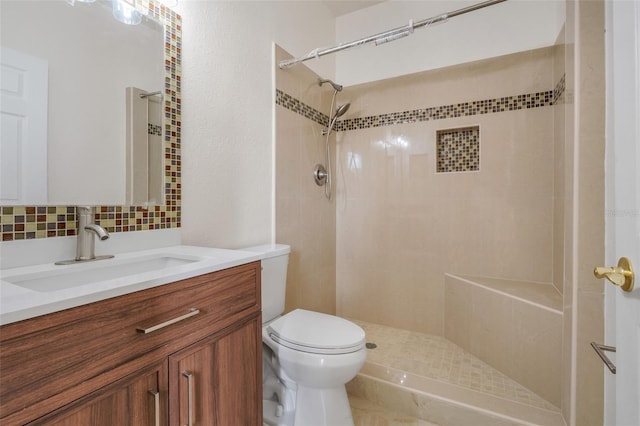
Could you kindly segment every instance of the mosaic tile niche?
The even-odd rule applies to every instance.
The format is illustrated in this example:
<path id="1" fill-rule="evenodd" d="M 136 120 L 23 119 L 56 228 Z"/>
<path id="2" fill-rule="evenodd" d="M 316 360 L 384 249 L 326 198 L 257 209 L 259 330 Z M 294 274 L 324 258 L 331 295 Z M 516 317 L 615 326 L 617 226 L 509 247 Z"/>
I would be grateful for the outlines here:
<path id="1" fill-rule="evenodd" d="M 436 149 L 437 165 L 436 169 L 437 173 L 480 171 L 480 131 L 479 126 L 468 127 L 452 129 L 440 130 L 436 132 Z"/>
<path id="2" fill-rule="evenodd" d="M 164 120 L 163 127 L 155 126 L 148 128 L 151 134 L 163 134 L 165 182 L 165 204 L 151 207 L 137 206 L 96 206 L 95 221 L 110 232 L 123 232 L 175 228 L 181 227 L 181 78 L 182 18 L 169 8 L 154 0 L 138 0 L 135 4 L 137 9 L 148 16 L 152 17 L 164 25 L 165 76 L 164 93 Z M 76 225 L 75 206 L 0 206 L 0 224 L 3 241 L 70 236 L 76 235 Z"/>

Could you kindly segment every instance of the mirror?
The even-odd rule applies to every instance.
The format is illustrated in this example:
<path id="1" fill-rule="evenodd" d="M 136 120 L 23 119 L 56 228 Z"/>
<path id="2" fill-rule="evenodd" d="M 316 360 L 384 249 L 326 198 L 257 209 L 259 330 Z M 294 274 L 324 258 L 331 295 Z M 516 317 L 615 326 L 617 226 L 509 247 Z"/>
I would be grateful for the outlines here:
<path id="1" fill-rule="evenodd" d="M 149 93 L 160 92 L 160 103 L 164 105 L 165 81 L 165 56 L 164 25 L 153 18 L 158 12 L 143 16 L 139 25 L 127 25 L 115 19 L 112 12 L 112 1 L 99 0 L 93 3 L 86 3 L 76 0 L 13 1 L 2 0 L 0 43 L 3 49 L 3 63 L 5 48 L 41 60 L 47 70 L 44 93 L 46 141 L 46 200 L 28 200 L 15 204 L 39 205 L 116 205 L 145 204 L 126 196 L 127 182 L 127 110 L 126 87 L 135 87 Z M 43 148 L 21 156 L 34 161 L 30 166 L 36 169 L 30 176 L 38 174 L 44 167 L 35 163 Z M 157 117 L 152 127 L 156 135 L 166 127 L 162 117 Z M 164 168 L 164 154 L 153 158 L 161 162 L 160 169 Z M 162 115 L 164 108 L 156 105 L 154 114 Z M 149 11 L 156 7 L 153 2 L 146 1 Z M 169 139 L 156 137 L 161 144 Z M 3 157 L 7 157 L 6 152 L 3 141 Z M 158 200 L 158 204 L 163 205 L 165 200 Z M 35 133 L 28 128 L 26 133 Z"/>

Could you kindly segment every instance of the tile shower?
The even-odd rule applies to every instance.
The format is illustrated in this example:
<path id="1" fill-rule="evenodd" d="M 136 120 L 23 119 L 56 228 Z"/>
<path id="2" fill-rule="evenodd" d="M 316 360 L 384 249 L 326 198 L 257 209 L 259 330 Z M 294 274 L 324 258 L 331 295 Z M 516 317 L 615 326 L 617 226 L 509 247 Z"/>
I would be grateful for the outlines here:
<path id="1" fill-rule="evenodd" d="M 558 141 L 556 108 L 562 108 L 565 87 L 561 48 L 552 47 L 345 88 L 338 96 L 337 104 L 351 102 L 351 110 L 340 120 L 334 141 L 336 194 L 335 203 L 326 202 L 311 178 L 312 163 L 321 162 L 320 133 L 331 99 L 318 88 L 315 74 L 303 67 L 276 72 L 276 240 L 291 242 L 295 254 L 290 268 L 293 305 L 334 313 L 330 295 L 335 287 L 335 311 L 338 315 L 405 331 L 444 337 L 447 318 L 471 313 L 445 311 L 445 273 L 507 278 L 515 282 L 540 283 L 560 297 L 561 283 L 554 283 L 558 262 L 552 248 L 559 237 L 554 189 L 559 171 L 554 156 Z M 547 406 L 558 419 L 559 388 L 545 394 Z M 321 268 L 311 260 L 313 253 L 335 252 L 335 266 L 328 257 Z M 325 282 L 302 289 L 309 276 L 318 277 L 318 269 L 325 271 Z M 309 238 L 315 233 L 331 233 L 335 226 L 335 249 L 331 238 Z M 322 206 L 310 222 L 304 211 L 311 211 L 312 202 Z M 488 307 L 474 306 L 473 311 L 486 316 Z M 324 305 L 317 302 L 319 293 L 326 293 Z M 279 59 L 288 55 L 279 49 Z M 558 364 L 562 361 L 556 356 L 551 362 Z"/>
<path id="2" fill-rule="evenodd" d="M 554 88 L 560 83 L 553 78 L 553 47 L 470 64 L 346 88 L 341 96 L 352 103 L 352 113 L 367 117 L 389 116 L 389 111 L 433 110 L 423 118 L 400 120 L 384 126 L 368 125 L 337 134 L 337 156 L 337 314 L 377 322 L 400 328 L 442 335 L 445 316 L 443 308 L 444 274 L 448 272 L 549 283 L 553 280 L 552 245 L 553 241 L 554 177 Z M 479 128 L 478 170 L 439 172 L 437 145 L 439 132 L 465 127 Z M 456 138 L 452 145 L 463 150 L 467 139 Z"/>

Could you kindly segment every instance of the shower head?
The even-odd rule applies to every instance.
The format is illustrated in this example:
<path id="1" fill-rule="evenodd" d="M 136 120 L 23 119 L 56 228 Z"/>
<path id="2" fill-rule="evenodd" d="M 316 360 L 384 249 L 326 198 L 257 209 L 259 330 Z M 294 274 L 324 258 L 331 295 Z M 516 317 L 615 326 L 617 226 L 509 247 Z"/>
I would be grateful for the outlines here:
<path id="1" fill-rule="evenodd" d="M 350 106 L 350 103 L 345 103 L 347 104 L 339 105 L 337 109 L 333 119 L 334 120 L 346 113 Z"/>
<path id="2" fill-rule="evenodd" d="M 327 134 L 330 133 L 334 126 L 338 118 L 345 114 L 349 108 L 350 107 L 350 103 L 345 103 L 347 104 L 340 105 L 336 110 L 335 114 L 331 120 L 328 128 L 325 133 L 323 130 L 323 134 Z"/>
<path id="3" fill-rule="evenodd" d="M 338 92 L 342 90 L 343 86 L 335 83 L 332 81 L 328 79 L 323 79 L 319 78 L 318 81 L 319 86 L 321 86 L 325 83 L 328 83 Z"/>

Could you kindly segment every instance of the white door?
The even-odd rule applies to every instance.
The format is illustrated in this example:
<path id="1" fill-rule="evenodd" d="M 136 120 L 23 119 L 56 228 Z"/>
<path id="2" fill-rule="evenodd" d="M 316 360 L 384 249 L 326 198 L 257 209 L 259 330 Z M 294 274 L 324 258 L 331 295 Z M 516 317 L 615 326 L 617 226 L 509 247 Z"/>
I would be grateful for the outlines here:
<path id="1" fill-rule="evenodd" d="M 617 266 L 618 259 L 623 256 L 629 258 L 636 271 L 635 288 L 632 292 L 625 292 L 607 282 L 605 289 L 606 311 L 606 344 L 618 347 L 613 359 L 618 370 L 615 376 L 605 369 L 605 424 L 621 426 L 640 425 L 640 275 L 637 271 L 640 267 L 640 65 L 640 3 L 636 0 L 616 0 L 607 2 L 607 105 L 606 218 L 606 255 L 609 266 Z"/>
<path id="2" fill-rule="evenodd" d="M 47 200 L 47 109 L 48 87 L 48 65 L 47 61 L 11 49 L 0 48 L 0 57 L 0 203 L 9 205 L 46 204 Z"/>

